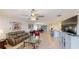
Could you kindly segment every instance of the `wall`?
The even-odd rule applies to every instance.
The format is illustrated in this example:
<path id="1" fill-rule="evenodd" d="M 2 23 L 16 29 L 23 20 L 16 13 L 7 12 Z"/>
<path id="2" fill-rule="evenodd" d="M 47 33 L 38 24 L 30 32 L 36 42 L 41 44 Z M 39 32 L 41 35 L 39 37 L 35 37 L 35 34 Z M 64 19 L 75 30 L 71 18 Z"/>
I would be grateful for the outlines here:
<path id="1" fill-rule="evenodd" d="M 79 16 L 78 14 L 77 21 L 77 35 L 79 35 Z"/>
<path id="2" fill-rule="evenodd" d="M 21 31 L 22 30 L 28 31 L 28 27 L 27 22 L 26 22 L 22 20 L 17 19 L 5 18 L 1 18 L 0 16 L 0 30 L 2 30 L 7 33 L 8 32 L 12 32 L 13 31 L 12 28 L 12 22 L 16 21 L 17 22 L 21 22 L 23 24 L 21 25 L 22 27 Z"/>
<path id="3" fill-rule="evenodd" d="M 37 30 L 37 28 L 40 29 L 42 25 L 47 25 L 44 23 L 40 22 L 36 22 L 33 24 L 34 26 L 33 30 Z"/>
<path id="4" fill-rule="evenodd" d="M 51 30 L 52 27 L 54 31 L 61 31 L 61 22 L 55 22 L 57 23 L 52 23 L 47 26 L 49 26 L 49 30 Z"/>

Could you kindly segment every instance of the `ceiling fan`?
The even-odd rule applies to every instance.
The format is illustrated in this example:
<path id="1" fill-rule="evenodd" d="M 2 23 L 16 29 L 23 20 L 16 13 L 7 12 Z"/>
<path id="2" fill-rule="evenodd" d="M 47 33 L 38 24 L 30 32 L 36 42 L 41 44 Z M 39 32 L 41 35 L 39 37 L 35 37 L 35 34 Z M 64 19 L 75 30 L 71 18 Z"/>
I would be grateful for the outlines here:
<path id="1" fill-rule="evenodd" d="M 29 12 L 31 13 L 30 16 L 26 15 L 23 15 L 21 16 L 28 17 L 28 19 L 33 20 L 39 20 L 39 18 L 43 18 L 44 16 L 45 15 L 41 15 L 38 13 L 37 12 L 35 9 L 33 9 Z"/>
<path id="2" fill-rule="evenodd" d="M 40 20 L 38 19 L 44 17 L 44 15 L 41 15 L 35 12 L 37 11 L 34 9 L 32 9 L 31 13 L 31 17 L 34 18 L 36 19 L 34 20 Z"/>

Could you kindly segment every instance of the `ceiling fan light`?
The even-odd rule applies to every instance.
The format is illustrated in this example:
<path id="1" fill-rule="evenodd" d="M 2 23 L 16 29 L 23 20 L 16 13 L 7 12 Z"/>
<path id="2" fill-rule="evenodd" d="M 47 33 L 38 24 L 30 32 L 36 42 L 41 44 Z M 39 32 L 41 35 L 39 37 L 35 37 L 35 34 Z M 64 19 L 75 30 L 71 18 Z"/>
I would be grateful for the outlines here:
<path id="1" fill-rule="evenodd" d="M 35 16 L 34 12 L 33 14 L 32 12 L 32 16 Z"/>
<path id="2" fill-rule="evenodd" d="M 31 20 L 36 20 L 36 18 L 35 17 L 31 17 Z"/>

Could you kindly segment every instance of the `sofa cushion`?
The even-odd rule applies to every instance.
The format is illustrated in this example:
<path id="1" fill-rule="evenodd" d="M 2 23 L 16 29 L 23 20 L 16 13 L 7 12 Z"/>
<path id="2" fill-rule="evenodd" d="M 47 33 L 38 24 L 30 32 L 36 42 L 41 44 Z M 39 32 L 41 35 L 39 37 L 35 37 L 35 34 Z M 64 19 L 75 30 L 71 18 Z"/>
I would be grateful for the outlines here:
<path id="1" fill-rule="evenodd" d="M 9 37 L 7 40 L 9 44 L 13 46 L 16 45 L 15 41 L 13 37 Z"/>

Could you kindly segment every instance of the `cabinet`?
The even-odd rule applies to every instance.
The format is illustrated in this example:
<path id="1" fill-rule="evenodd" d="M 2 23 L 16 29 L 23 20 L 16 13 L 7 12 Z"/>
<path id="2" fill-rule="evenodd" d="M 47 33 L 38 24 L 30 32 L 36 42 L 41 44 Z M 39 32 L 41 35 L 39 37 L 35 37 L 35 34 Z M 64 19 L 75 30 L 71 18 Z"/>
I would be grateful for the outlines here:
<path id="1" fill-rule="evenodd" d="M 71 49 L 79 49 L 79 37 L 75 36 L 72 36 L 71 39 Z"/>
<path id="2" fill-rule="evenodd" d="M 61 45 L 62 43 L 62 48 L 67 49 L 79 49 L 79 36 L 74 35 L 76 36 L 66 33 L 64 33 L 63 32 L 62 37 L 61 41 L 62 39 Z"/>
<path id="3" fill-rule="evenodd" d="M 71 36 L 66 34 L 67 33 L 63 33 L 62 36 L 61 42 L 62 40 L 61 45 L 62 43 L 62 48 L 66 49 L 70 49 L 71 45 Z"/>
<path id="4" fill-rule="evenodd" d="M 66 34 L 65 35 L 65 39 L 64 37 L 65 44 L 65 48 L 68 49 L 71 47 L 71 36 Z"/>

